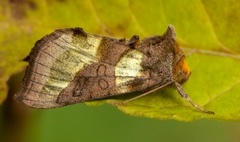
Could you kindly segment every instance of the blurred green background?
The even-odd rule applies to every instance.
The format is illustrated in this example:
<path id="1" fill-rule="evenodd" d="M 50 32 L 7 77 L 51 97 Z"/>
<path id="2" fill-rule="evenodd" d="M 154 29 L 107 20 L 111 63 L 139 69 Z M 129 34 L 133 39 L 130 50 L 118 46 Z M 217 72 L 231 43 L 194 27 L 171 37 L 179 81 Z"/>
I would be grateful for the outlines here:
<path id="1" fill-rule="evenodd" d="M 202 119 L 191 122 L 181 122 L 174 120 L 161 120 L 135 117 L 124 114 L 112 106 L 106 104 L 95 107 L 80 104 L 49 110 L 37 110 L 31 109 L 16 103 L 12 100 L 12 96 L 16 91 L 22 79 L 26 63 L 22 62 L 22 59 L 27 56 L 34 43 L 43 36 L 59 28 L 74 27 L 81 27 L 90 32 L 115 37 L 123 37 L 130 38 L 134 33 L 144 37 L 156 34 L 162 34 L 169 24 L 173 24 L 177 30 L 179 46 L 197 49 L 206 49 L 239 54 L 239 31 L 240 15 L 239 10 L 240 6 L 239 1 L 235 0 L 224 1 L 212 0 L 178 0 L 174 1 L 160 0 L 139 1 L 135 0 L 118 0 L 114 1 L 110 0 L 0 0 L 0 102 L 4 102 L 0 107 L 0 142 L 62 142 L 69 141 L 73 142 L 81 141 L 128 142 L 132 141 L 145 142 L 171 141 L 200 142 L 204 141 L 219 142 L 240 142 L 240 128 L 239 117 L 239 109 L 233 109 L 239 107 L 238 93 L 234 93 L 237 98 L 232 97 L 224 104 L 224 99 L 220 100 L 218 105 L 212 105 L 217 112 L 221 112 L 216 119 L 236 120 L 238 121 L 225 121 Z M 212 74 L 224 72 L 227 64 L 234 69 L 239 60 L 226 60 L 226 57 L 219 60 L 205 59 L 205 63 L 217 61 L 224 61 L 225 65 L 220 67 L 220 62 L 215 62 L 214 68 L 220 68 L 213 73 L 210 67 L 207 70 L 201 62 L 205 57 L 193 55 L 188 58 L 190 65 L 194 70 L 195 75 L 191 77 L 186 86 L 187 91 L 197 100 L 203 104 L 207 99 L 206 94 L 215 95 L 219 88 L 222 92 L 224 86 L 223 82 L 230 82 L 239 81 L 239 73 L 236 68 L 234 73 L 221 74 L 228 79 L 214 77 Z M 229 112 L 224 109 L 233 104 L 232 108 Z M 211 79 L 216 79 L 209 86 L 202 85 L 211 82 Z M 199 114 L 197 118 L 202 118 Z"/>

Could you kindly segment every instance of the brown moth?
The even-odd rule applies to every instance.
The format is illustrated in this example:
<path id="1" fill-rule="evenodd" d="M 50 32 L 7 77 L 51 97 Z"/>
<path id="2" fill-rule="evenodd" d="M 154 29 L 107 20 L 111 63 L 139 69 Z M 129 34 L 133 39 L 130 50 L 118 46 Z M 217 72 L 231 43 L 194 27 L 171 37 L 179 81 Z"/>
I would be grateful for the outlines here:
<path id="1" fill-rule="evenodd" d="M 134 35 L 130 40 L 109 38 L 85 32 L 80 28 L 70 28 L 57 30 L 37 41 L 28 58 L 29 63 L 23 81 L 19 90 L 15 95 L 15 99 L 31 107 L 38 108 L 54 108 L 76 103 L 105 98 L 107 97 L 120 95 L 133 92 L 143 92 L 143 94 L 135 98 L 125 101 L 125 103 L 129 101 L 140 97 L 162 88 L 168 85 L 173 84 L 176 88 L 181 96 L 191 103 L 194 107 L 203 112 L 209 113 L 213 113 L 198 106 L 192 101 L 184 91 L 180 84 L 188 80 L 190 75 L 190 71 L 184 59 L 184 53 L 179 47 L 176 41 L 176 35 L 173 26 L 169 26 L 164 35 L 146 38 L 140 41 L 138 36 Z"/>

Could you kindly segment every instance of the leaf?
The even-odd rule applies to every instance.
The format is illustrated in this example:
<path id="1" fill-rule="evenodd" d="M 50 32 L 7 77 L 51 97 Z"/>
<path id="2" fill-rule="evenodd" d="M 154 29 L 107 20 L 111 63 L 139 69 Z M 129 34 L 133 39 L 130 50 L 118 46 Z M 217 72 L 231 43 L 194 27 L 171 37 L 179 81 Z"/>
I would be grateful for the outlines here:
<path id="1" fill-rule="evenodd" d="M 24 0 L 20 1 L 0 1 L 0 103 L 6 98 L 7 88 L 6 82 L 12 74 L 19 72 L 27 65 L 21 60 L 27 56 L 34 43 L 43 36 L 53 31 L 58 28 L 75 27 L 82 27 L 88 32 L 120 38 L 124 37 L 129 38 L 134 34 L 138 34 L 142 38 L 163 33 L 169 24 L 173 24 L 175 27 L 179 44 L 189 56 L 187 56 L 187 61 L 192 70 L 192 74 L 189 80 L 184 84 L 184 88 L 194 102 L 207 109 L 215 112 L 215 115 L 204 114 L 194 109 L 188 102 L 181 98 L 174 88 L 169 87 L 123 105 L 117 105 L 118 109 L 130 115 L 159 119 L 174 119 L 184 121 L 189 121 L 202 118 L 225 120 L 240 120 L 240 97 L 237 92 L 240 92 L 240 70 L 239 66 L 240 62 L 240 31 L 240 15 L 239 10 L 240 4 L 237 0 L 223 1 L 211 0 L 213 1 L 201 0 L 203 1 L 196 0 L 190 1 L 186 0 L 172 1 L 158 0 L 160 1 L 148 0 L 150 1 L 122 0 L 114 1 L 109 0 L 99 1 L 95 0 L 83 1 L 68 0 L 36 1 Z M 109 99 L 107 100 L 90 102 L 86 104 L 95 104 L 120 102 L 124 99 L 130 98 L 137 94 L 132 94 Z"/>

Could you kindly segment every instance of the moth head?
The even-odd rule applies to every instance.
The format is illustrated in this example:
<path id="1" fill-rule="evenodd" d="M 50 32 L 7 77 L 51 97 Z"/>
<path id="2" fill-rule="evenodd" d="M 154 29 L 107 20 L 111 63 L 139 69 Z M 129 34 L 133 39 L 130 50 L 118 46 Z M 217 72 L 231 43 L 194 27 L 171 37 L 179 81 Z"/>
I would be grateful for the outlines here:
<path id="1" fill-rule="evenodd" d="M 179 82 L 181 84 L 187 81 L 191 73 L 190 69 L 189 69 L 188 65 L 185 60 L 185 57 L 183 52 L 179 47 L 178 43 L 176 41 L 176 33 L 173 26 L 171 25 L 169 25 L 167 30 L 163 36 L 166 40 L 168 43 L 168 48 L 172 50 L 171 51 L 173 54 L 173 63 L 172 61 L 173 69 L 173 80 Z"/>
<path id="2" fill-rule="evenodd" d="M 187 81 L 191 74 L 191 72 L 186 61 L 185 62 L 185 57 L 183 56 L 177 63 L 174 70 L 173 74 L 174 80 L 180 83 L 181 84 Z"/>

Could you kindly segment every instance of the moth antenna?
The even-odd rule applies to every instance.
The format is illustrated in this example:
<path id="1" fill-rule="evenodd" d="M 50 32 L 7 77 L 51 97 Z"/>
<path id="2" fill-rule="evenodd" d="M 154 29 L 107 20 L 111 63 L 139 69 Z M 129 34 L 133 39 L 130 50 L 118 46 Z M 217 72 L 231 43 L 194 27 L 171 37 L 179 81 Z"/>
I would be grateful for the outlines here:
<path id="1" fill-rule="evenodd" d="M 190 98 L 185 92 L 182 87 L 178 82 L 174 82 L 174 86 L 175 85 L 177 89 L 179 94 L 185 99 L 189 102 L 190 102 L 192 106 L 199 110 L 199 111 L 210 114 L 214 114 L 214 112 L 206 110 L 202 108 L 193 102 Z"/>
<path id="2" fill-rule="evenodd" d="M 124 101 L 123 103 L 128 103 L 129 102 L 137 99 L 147 95 L 156 91 L 169 85 L 173 83 L 174 82 L 169 82 L 163 85 L 153 89 L 149 91 L 137 96 L 130 99 Z"/>

